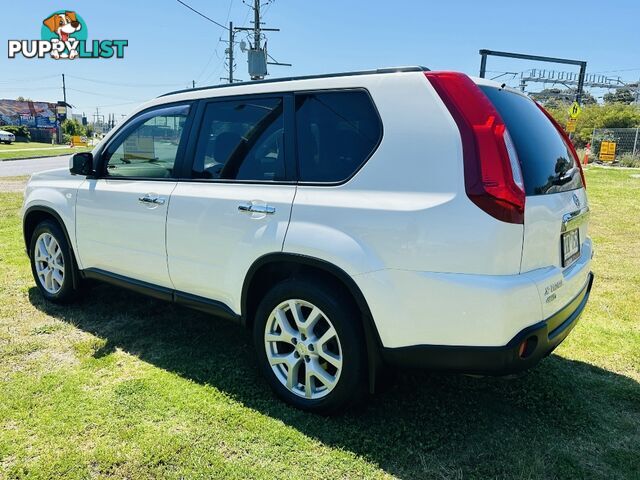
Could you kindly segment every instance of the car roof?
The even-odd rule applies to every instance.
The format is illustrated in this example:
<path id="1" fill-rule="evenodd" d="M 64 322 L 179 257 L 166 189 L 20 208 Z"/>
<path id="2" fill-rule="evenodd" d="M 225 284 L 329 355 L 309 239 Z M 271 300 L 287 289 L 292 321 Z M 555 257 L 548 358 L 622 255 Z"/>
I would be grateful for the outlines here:
<path id="1" fill-rule="evenodd" d="M 406 72 L 420 72 L 429 71 L 428 67 L 420 66 L 404 66 L 400 67 L 390 67 L 373 70 L 344 72 L 325 74 L 275 78 L 260 80 L 255 80 L 246 82 L 230 84 L 224 84 L 185 89 L 169 92 L 159 96 L 159 98 L 182 93 L 195 92 L 212 89 L 217 89 L 241 86 L 260 85 L 264 84 L 286 82 L 300 80 L 305 80 L 329 78 L 380 74 Z"/>

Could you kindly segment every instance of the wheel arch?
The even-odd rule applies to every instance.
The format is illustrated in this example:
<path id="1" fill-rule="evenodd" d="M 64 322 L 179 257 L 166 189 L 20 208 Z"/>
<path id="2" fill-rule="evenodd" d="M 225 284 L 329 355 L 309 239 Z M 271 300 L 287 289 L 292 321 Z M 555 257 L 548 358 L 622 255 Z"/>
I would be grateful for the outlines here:
<path id="1" fill-rule="evenodd" d="M 74 264 L 76 268 L 72 268 L 72 276 L 74 288 L 77 288 L 79 281 L 77 273 L 77 260 L 72 241 L 62 217 L 53 209 L 46 206 L 37 205 L 29 207 L 24 213 L 23 218 L 23 236 L 27 255 L 31 258 L 30 246 L 31 238 L 35 230 L 40 223 L 45 220 L 53 220 L 61 229 L 69 246 Z"/>
<path id="2" fill-rule="evenodd" d="M 311 275 L 324 281 L 344 287 L 361 313 L 361 321 L 365 336 L 369 375 L 369 388 L 372 393 L 375 388 L 376 373 L 382 364 L 382 359 L 380 355 L 382 343 L 366 299 L 354 280 L 342 269 L 334 264 L 318 258 L 297 254 L 279 252 L 264 255 L 256 260 L 248 270 L 243 284 L 241 296 L 241 314 L 243 323 L 248 329 L 252 328 L 256 310 L 261 299 L 272 286 L 283 280 L 300 276 Z"/>

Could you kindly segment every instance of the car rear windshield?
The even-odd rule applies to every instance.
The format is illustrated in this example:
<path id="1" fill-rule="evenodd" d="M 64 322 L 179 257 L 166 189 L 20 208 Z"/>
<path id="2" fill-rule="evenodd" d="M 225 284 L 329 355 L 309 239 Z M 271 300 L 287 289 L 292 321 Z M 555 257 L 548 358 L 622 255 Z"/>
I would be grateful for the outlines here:
<path id="1" fill-rule="evenodd" d="M 533 101 L 526 97 L 503 89 L 487 86 L 479 86 L 490 99 L 503 119 L 513 140 L 521 164 L 525 187 L 525 192 L 527 196 L 549 194 L 579 189 L 583 186 L 580 173 L 570 149 L 555 127 Z"/>

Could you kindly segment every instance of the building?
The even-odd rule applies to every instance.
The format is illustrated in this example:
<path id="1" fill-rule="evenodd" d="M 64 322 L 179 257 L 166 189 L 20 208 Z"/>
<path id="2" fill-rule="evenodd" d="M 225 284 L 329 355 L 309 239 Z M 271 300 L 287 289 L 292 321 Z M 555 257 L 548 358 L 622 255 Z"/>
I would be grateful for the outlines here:
<path id="1" fill-rule="evenodd" d="M 0 99 L 0 127 L 6 125 L 26 125 L 31 133 L 31 140 L 48 142 L 55 137 L 57 124 L 56 120 L 57 110 L 57 104 L 53 102 L 22 101 L 6 99 Z"/>

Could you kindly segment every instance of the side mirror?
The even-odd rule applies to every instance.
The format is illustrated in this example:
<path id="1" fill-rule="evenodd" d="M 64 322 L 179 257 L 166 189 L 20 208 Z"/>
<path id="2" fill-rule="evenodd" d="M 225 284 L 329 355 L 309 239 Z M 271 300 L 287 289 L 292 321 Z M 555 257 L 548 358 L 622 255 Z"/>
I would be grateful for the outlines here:
<path id="1" fill-rule="evenodd" d="M 74 175 L 80 175 L 87 176 L 93 174 L 93 157 L 91 152 L 81 152 L 73 155 L 70 168 L 70 173 Z"/>

